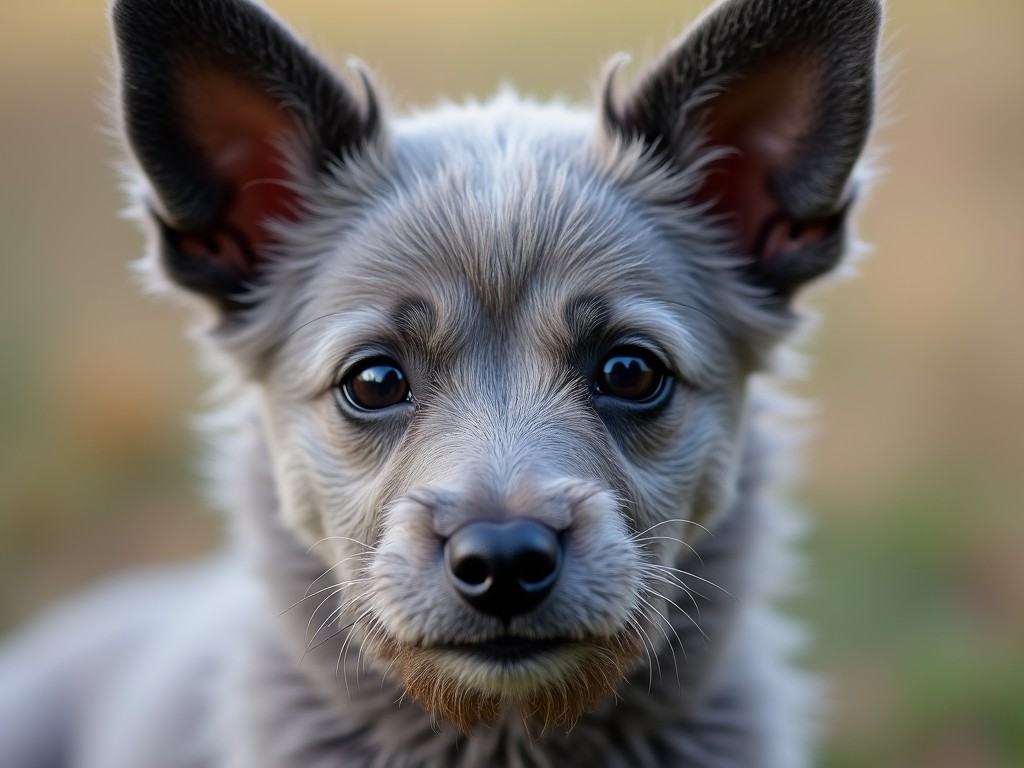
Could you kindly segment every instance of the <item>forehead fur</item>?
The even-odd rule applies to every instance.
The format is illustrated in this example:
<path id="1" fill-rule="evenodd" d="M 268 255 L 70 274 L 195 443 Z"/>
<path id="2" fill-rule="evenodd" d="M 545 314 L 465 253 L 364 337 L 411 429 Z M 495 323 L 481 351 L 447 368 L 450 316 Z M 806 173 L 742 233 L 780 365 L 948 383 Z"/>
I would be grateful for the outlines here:
<path id="1" fill-rule="evenodd" d="M 638 144 L 605 135 L 591 111 L 526 102 L 508 92 L 485 104 L 451 105 L 395 122 L 387 140 L 371 144 L 308 192 L 305 220 L 281 228 L 281 257 L 244 321 L 220 329 L 220 341 L 257 367 L 295 337 L 309 357 L 307 330 L 318 331 L 325 321 L 356 310 L 374 312 L 419 302 L 441 312 L 432 321 L 482 338 L 490 330 L 509 330 L 540 312 L 552 326 L 575 301 L 614 296 L 619 306 L 634 301 L 638 318 L 644 315 L 642 300 L 663 303 L 662 317 L 674 316 L 698 335 L 734 340 L 779 324 L 777 316 L 757 317 L 757 301 L 737 294 L 745 289 L 729 271 L 734 259 L 702 210 L 681 205 L 702 175 L 700 159 L 681 172 L 662 165 Z"/>

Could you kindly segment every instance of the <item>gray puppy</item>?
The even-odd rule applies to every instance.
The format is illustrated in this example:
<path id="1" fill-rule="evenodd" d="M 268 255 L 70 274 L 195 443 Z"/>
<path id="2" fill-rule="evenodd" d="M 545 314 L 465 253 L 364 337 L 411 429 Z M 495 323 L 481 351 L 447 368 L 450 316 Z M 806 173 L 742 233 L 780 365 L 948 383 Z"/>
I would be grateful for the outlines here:
<path id="1" fill-rule="evenodd" d="M 569 766 L 790 768 L 810 764 L 815 688 L 791 666 L 796 634 L 771 608 L 793 519 L 770 495 L 775 449 L 763 424 L 777 407 L 754 383 L 798 324 L 793 295 L 841 260 L 872 113 L 881 6 L 878 0 L 725 0 L 712 8 L 629 87 L 618 87 L 613 60 L 594 110 L 525 102 L 513 96 L 391 120 L 365 70 L 356 89 L 342 81 L 267 11 L 245 0 L 116 0 L 112 6 L 124 130 L 134 164 L 132 192 L 151 239 L 146 274 L 205 310 L 202 344 L 221 368 L 232 405 L 223 410 L 217 492 L 231 516 L 230 550 L 212 565 L 115 583 L 50 616 L 17 638 L 0 659 L 0 763 L 6 768 Z"/>

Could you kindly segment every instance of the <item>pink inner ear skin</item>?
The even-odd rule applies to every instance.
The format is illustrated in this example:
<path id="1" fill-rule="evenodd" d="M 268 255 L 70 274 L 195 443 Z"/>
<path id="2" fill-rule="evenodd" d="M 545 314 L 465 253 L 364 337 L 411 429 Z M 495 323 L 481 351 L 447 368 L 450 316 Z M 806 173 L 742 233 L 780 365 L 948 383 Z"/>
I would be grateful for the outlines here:
<path id="1" fill-rule="evenodd" d="M 697 199 L 714 203 L 712 212 L 730 215 L 742 252 L 761 260 L 769 260 L 792 248 L 788 238 L 791 229 L 802 237 L 813 228 L 792 227 L 793 220 L 785 214 L 771 187 L 772 178 L 791 161 L 800 142 L 812 129 L 816 116 L 816 95 L 819 89 L 819 70 L 812 58 L 804 55 L 783 58 L 746 76 L 712 99 L 702 114 L 709 146 L 731 148 L 734 152 L 712 164 Z"/>
<path id="2" fill-rule="evenodd" d="M 276 101 L 242 78 L 222 71 L 204 69 L 185 78 L 181 100 L 183 113 L 192 141 L 200 148 L 214 175 L 231 189 L 228 202 L 211 231 L 203 236 L 187 236 L 188 246 L 201 246 L 206 255 L 248 273 L 265 256 L 263 247 L 274 239 L 265 225 L 269 218 L 297 219 L 296 193 L 286 184 L 292 177 L 286 167 L 280 147 L 299 133 L 297 120 Z"/>
<path id="3" fill-rule="evenodd" d="M 763 229 L 757 247 L 764 263 L 800 250 L 804 246 L 822 240 L 830 231 L 830 220 L 801 222 L 786 216 L 780 216 L 775 220 L 769 221 Z"/>

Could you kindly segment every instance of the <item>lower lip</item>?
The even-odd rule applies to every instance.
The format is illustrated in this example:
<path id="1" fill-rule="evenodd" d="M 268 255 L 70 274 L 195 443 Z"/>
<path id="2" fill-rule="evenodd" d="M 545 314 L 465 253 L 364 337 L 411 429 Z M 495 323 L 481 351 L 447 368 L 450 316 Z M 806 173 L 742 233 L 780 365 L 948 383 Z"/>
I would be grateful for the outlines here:
<path id="1" fill-rule="evenodd" d="M 478 658 L 493 662 L 516 662 L 536 657 L 540 655 L 553 652 L 565 647 L 568 642 L 559 640 L 533 640 L 517 638 L 505 638 L 483 643 L 458 645 L 449 647 L 453 650 L 468 654 Z"/>

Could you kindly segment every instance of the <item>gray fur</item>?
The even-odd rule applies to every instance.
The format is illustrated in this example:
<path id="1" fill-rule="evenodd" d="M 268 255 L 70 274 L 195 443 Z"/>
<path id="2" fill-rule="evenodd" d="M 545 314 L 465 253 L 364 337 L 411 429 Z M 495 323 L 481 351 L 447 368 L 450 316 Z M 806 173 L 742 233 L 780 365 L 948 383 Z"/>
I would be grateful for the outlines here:
<path id="1" fill-rule="evenodd" d="M 208 311 L 202 346 L 219 367 L 232 402 L 212 422 L 222 447 L 214 493 L 230 514 L 232 536 L 225 556 L 210 566 L 113 584 L 52 615 L 19 637 L 0 657 L 0 764 L 17 768 L 74 765 L 84 768 L 553 766 L 798 768 L 810 764 L 816 687 L 792 666 L 800 635 L 770 605 L 789 572 L 784 556 L 800 525 L 773 494 L 780 446 L 765 424 L 784 407 L 759 381 L 799 319 L 783 290 L 752 280 L 726 222 L 693 199 L 722 149 L 655 123 L 721 83 L 680 60 L 718 50 L 722 66 L 755 67 L 750 41 L 809 39 L 838 46 L 826 83 L 873 68 L 880 7 L 870 0 L 845 3 L 729 1 L 713 12 L 624 98 L 607 98 L 595 112 L 527 102 L 511 95 L 386 122 L 318 69 L 278 23 L 238 0 L 203 3 L 169 3 L 168 19 L 204 15 L 202 50 L 215 50 L 221 33 L 234 54 L 213 60 L 258 75 L 274 99 L 297 59 L 315 79 L 294 78 L 278 108 L 303 114 L 302 134 L 282 149 L 299 215 L 274 221 L 241 280 L 190 282 L 179 260 L 217 259 L 213 250 L 168 247 L 218 224 L 226 207 L 211 170 L 171 179 L 180 140 L 162 147 L 141 129 L 139 104 L 124 100 L 129 143 L 145 176 L 133 176 L 132 187 L 154 237 L 144 268 L 153 281 L 194 294 Z M 528 516 L 564 532 L 567 567 L 550 597 L 506 626 L 460 601 L 441 574 L 440 543 L 468 520 Z M 546 729 L 520 709 L 531 691 L 558 688 L 619 634 L 639 643 L 618 685 L 565 729 Z M 592 374 L 610 348 L 642 344 L 662 358 L 673 378 L 672 393 L 656 410 L 594 395 Z M 462 733 L 406 697 L 403 654 L 429 661 L 450 696 L 493 694 L 500 703 L 495 722 Z M 833 213 L 867 134 L 871 77 L 851 87 L 861 105 L 814 134 L 813 156 L 835 164 L 818 207 Z M 380 413 L 356 414 L 337 395 L 337 384 L 358 360 L 382 353 L 400 360 L 416 399 Z M 574 638 L 571 648 L 506 672 L 437 645 L 486 641 L 507 632 L 522 638 Z M 145 0 L 120 0 L 114 10 L 126 90 L 148 82 L 138 56 L 150 39 L 136 29 Z M 243 4 L 245 17 L 279 46 L 271 56 L 236 53 L 241 27 L 216 31 Z M 316 96 L 326 88 L 342 100 L 350 120 L 334 135 L 317 123 Z M 141 114 L 174 133 L 173 114 L 154 101 Z M 174 57 L 164 51 L 159 82 L 175 93 Z M 829 23 L 786 23 L 798 11 Z"/>

